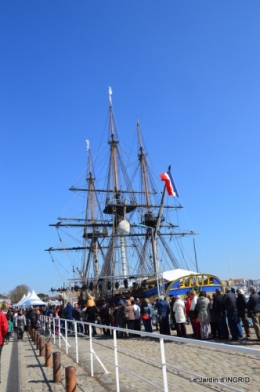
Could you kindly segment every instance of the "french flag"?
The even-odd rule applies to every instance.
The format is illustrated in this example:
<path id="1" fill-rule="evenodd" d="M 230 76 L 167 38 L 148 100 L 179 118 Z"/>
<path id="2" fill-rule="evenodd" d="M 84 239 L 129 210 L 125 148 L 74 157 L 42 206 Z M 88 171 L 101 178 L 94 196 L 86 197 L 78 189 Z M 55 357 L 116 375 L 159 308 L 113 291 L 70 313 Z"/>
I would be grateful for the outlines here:
<path id="1" fill-rule="evenodd" d="M 172 196 L 179 197 L 177 190 L 172 177 L 170 170 L 167 171 L 169 172 L 165 172 L 161 174 L 160 175 L 161 180 L 165 182 L 165 185 L 169 196 Z"/>

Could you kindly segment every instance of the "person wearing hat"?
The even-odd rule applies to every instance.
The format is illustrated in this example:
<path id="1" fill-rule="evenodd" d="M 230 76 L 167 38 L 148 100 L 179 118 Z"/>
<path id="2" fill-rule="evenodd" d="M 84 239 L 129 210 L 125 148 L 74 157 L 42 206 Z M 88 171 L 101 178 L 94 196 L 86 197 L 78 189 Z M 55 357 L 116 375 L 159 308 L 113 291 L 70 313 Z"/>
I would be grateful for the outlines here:
<path id="1" fill-rule="evenodd" d="M 253 324 L 255 331 L 257 337 L 260 342 L 260 297 L 258 293 L 256 291 L 256 287 L 254 286 L 250 286 L 249 290 L 250 294 L 251 294 L 246 306 L 248 310 L 252 312 L 252 318 Z"/>

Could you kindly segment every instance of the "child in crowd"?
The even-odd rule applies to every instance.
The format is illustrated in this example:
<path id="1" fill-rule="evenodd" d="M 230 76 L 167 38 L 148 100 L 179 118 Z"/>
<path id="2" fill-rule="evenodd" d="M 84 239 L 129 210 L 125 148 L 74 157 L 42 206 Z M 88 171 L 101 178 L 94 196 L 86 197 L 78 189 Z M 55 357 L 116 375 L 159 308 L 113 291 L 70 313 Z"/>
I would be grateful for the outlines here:
<path id="1" fill-rule="evenodd" d="M 8 324 L 8 329 L 7 333 L 5 337 L 5 344 L 8 344 L 9 342 L 10 336 L 12 332 L 13 328 L 13 323 L 10 318 L 10 317 L 7 318 Z"/>

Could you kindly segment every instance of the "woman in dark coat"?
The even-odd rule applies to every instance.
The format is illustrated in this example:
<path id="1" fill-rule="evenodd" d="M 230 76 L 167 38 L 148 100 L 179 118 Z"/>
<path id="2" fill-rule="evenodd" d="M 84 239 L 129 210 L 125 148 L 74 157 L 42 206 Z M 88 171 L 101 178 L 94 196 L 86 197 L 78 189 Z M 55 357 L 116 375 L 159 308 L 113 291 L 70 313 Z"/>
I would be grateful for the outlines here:
<path id="1" fill-rule="evenodd" d="M 95 324 L 97 313 L 98 315 L 98 310 L 95 304 L 94 299 L 92 296 L 90 296 L 87 302 L 86 315 L 86 320 L 87 322 Z M 92 327 L 93 333 L 93 337 L 96 333 L 96 328 L 94 327 Z M 89 331 L 86 332 L 89 334 Z"/>
<path id="2" fill-rule="evenodd" d="M 100 309 L 99 314 L 101 321 L 102 325 L 106 326 L 110 326 L 110 316 L 109 309 L 108 305 L 104 302 L 103 302 Z M 106 335 L 110 335 L 110 329 L 104 329 L 104 334 Z"/>
<path id="3" fill-rule="evenodd" d="M 118 304 L 118 308 L 116 314 L 116 326 L 120 328 L 126 328 L 126 324 L 125 313 L 125 305 L 123 301 L 124 300 L 120 300 Z M 118 330 L 117 336 L 118 334 L 118 338 L 125 337 L 125 335 L 123 332 L 119 331 Z"/>

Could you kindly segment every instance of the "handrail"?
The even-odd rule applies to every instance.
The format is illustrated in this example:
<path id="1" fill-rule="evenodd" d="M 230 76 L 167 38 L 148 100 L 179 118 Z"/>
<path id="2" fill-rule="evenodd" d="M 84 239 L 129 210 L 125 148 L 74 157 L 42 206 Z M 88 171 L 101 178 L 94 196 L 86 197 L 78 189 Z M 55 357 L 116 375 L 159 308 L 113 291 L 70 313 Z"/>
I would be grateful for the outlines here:
<path id="1" fill-rule="evenodd" d="M 89 340 L 89 347 L 91 371 L 91 376 L 94 377 L 94 358 L 96 358 L 104 370 L 105 374 L 109 373 L 99 358 L 113 365 L 115 369 L 116 385 L 116 391 L 120 392 L 120 379 L 119 370 L 125 371 L 159 390 L 166 392 L 169 392 L 167 377 L 167 372 L 170 369 L 174 369 L 192 376 L 203 378 L 201 375 L 166 362 L 164 350 L 164 342 L 167 341 L 190 344 L 197 346 L 208 348 L 212 348 L 225 351 L 255 355 L 260 356 L 260 350 L 258 349 L 237 346 L 204 341 L 200 341 L 192 339 L 146 332 L 142 331 L 129 330 L 129 329 L 97 324 L 93 323 L 59 318 L 58 324 L 59 330 L 59 338 L 58 343 L 61 348 L 60 330 L 62 321 L 64 325 L 65 338 L 63 335 L 62 337 L 65 342 L 66 354 L 68 354 L 69 348 L 70 346 L 68 342 L 68 323 L 72 323 L 74 328 L 76 357 L 76 362 L 79 363 L 79 353 L 78 349 L 80 345 L 78 339 L 82 334 L 77 332 L 77 324 L 81 324 L 84 331 L 84 325 L 87 325 L 89 329 L 89 335 L 87 338 L 83 333 L 83 336 Z M 135 373 L 126 368 L 123 364 L 118 364 L 118 352 L 125 354 L 129 353 L 138 355 L 138 357 L 145 358 L 149 361 L 156 363 L 162 369 L 163 383 L 163 389 L 159 386 L 154 384 L 150 381 Z M 124 348 L 124 351 L 117 347 L 117 332 L 129 333 L 143 337 L 148 337 L 158 340 L 160 343 L 160 347 L 161 359 L 150 358 L 139 353 L 138 354 L 128 348 Z M 100 327 L 112 331 L 112 336 L 113 344 L 102 344 L 100 340 L 93 337 L 93 327 Z M 100 355 L 96 354 L 93 348 L 93 341 L 101 346 L 110 350 L 114 350 L 114 362 Z M 241 390 L 217 380 L 214 383 L 231 390 L 241 392 Z M 55 343 L 55 318 L 41 315 L 39 319 L 44 320 L 48 319 L 53 320 L 53 338 Z M 203 387 L 207 387 L 204 383 Z"/>

